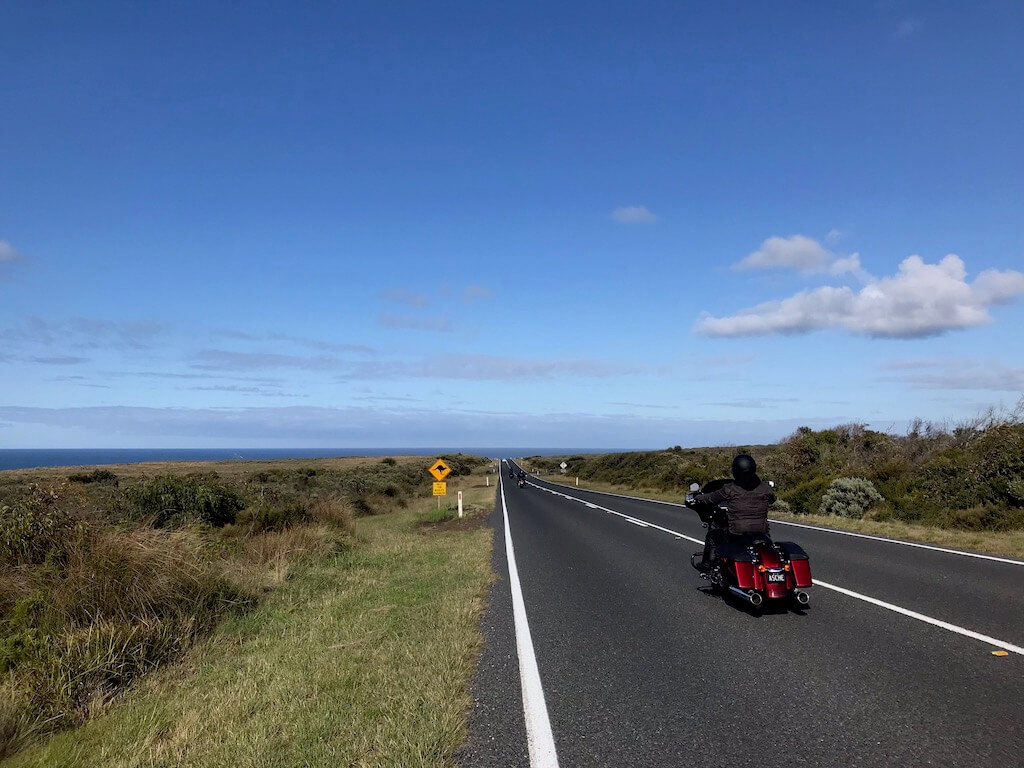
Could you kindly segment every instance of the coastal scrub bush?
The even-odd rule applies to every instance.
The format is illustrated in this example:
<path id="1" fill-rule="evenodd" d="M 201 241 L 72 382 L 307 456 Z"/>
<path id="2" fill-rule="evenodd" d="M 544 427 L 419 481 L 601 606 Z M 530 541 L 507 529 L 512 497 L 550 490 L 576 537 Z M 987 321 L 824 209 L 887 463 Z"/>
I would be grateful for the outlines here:
<path id="1" fill-rule="evenodd" d="M 793 512 L 797 514 L 813 514 L 817 512 L 829 483 L 827 477 L 817 476 L 798 484 L 783 494 L 783 498 L 790 504 Z"/>
<path id="2" fill-rule="evenodd" d="M 46 488 L 32 484 L 27 496 L 10 505 L 0 506 L 0 565 L 16 565 L 37 564 L 62 555 L 75 529 L 75 521 L 62 506 L 60 489 Z"/>
<path id="3" fill-rule="evenodd" d="M 118 476 L 110 470 L 96 469 L 90 472 L 73 473 L 68 476 L 69 481 L 83 484 L 100 483 L 109 483 L 114 485 L 118 485 Z"/>
<path id="4" fill-rule="evenodd" d="M 853 477 L 851 478 L 838 478 L 833 481 L 823 496 L 819 510 L 822 515 L 834 515 L 853 518 L 860 518 L 873 506 L 885 501 L 868 479 Z"/>
<path id="5" fill-rule="evenodd" d="M 142 481 L 125 489 L 125 497 L 134 507 L 139 517 L 149 519 L 154 527 L 179 527 L 201 522 L 218 528 L 234 521 L 236 513 L 245 507 L 242 497 L 234 491 L 221 484 L 214 474 L 181 476 L 165 475 Z"/>

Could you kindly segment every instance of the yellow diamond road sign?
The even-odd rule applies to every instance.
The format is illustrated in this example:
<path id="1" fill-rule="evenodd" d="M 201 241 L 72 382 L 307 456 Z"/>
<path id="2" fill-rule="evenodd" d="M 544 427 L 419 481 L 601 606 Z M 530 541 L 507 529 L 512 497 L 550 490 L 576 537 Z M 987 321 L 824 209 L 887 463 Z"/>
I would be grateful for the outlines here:
<path id="1" fill-rule="evenodd" d="M 435 477 L 436 481 L 441 481 L 445 479 L 451 471 L 451 469 L 443 460 L 439 459 L 427 470 Z"/>

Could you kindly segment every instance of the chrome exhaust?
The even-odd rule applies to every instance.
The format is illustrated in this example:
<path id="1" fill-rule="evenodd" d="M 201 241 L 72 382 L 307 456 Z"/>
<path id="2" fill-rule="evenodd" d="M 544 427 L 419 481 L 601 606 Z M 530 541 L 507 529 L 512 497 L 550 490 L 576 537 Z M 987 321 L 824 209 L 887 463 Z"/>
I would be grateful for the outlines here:
<path id="1" fill-rule="evenodd" d="M 794 593 L 794 596 L 798 604 L 802 606 L 807 606 L 809 603 L 809 595 L 805 591 L 799 590 Z"/>
<path id="2" fill-rule="evenodd" d="M 760 606 L 763 601 L 763 597 L 758 592 L 754 591 L 748 592 L 737 587 L 729 585 L 729 590 L 734 594 L 748 601 L 755 608 Z"/>

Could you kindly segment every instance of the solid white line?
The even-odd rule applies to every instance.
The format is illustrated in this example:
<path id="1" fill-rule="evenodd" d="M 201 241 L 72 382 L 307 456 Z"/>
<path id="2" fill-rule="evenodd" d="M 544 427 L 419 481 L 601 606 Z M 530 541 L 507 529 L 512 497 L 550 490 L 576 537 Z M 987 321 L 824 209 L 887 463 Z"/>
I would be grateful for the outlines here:
<path id="1" fill-rule="evenodd" d="M 521 683 L 523 705 L 531 768 L 558 768 L 558 760 L 543 690 L 541 683 L 514 555 L 509 519 L 502 480 L 501 485 L 501 496 L 504 521 L 505 541 L 511 591 Z"/>
<path id="2" fill-rule="evenodd" d="M 1024 566 L 1024 561 L 996 556 L 952 549 L 919 543 L 823 527 L 774 519 L 770 519 L 771 523 L 800 527 L 827 533 L 858 537 L 888 543 L 924 549 L 950 554 L 970 557 L 1020 566 Z M 591 493 L 682 508 L 686 508 L 684 504 L 657 499 L 646 498 L 588 489 L 579 489 Z"/>
<path id="3" fill-rule="evenodd" d="M 824 587 L 910 617 L 989 644 L 1024 656 L 1024 648 L 971 630 L 906 609 L 901 607 L 848 589 L 824 582 L 818 579 L 813 579 L 814 585 Z"/>
<path id="4" fill-rule="evenodd" d="M 923 614 L 835 585 L 813 578 L 813 585 L 820 586 L 901 614 L 933 625 L 989 644 L 1024 656 L 1024 648 Z M 686 535 L 679 532 L 656 525 L 604 507 L 596 508 L 619 516 L 633 523 L 644 523 L 645 527 L 650 527 L 699 544 L 703 544 L 701 540 Z"/>

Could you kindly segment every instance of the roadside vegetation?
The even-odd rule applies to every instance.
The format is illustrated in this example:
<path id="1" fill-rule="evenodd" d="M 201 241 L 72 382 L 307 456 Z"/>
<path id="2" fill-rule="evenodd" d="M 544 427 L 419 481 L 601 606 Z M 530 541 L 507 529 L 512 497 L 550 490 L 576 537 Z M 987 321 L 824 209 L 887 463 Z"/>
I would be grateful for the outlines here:
<path id="1" fill-rule="evenodd" d="M 224 727 L 206 735 L 230 762 L 230 737 L 266 751 L 257 739 L 281 739 L 280 726 L 271 719 L 319 702 L 336 708 L 350 699 L 349 680 L 367 653 L 383 665 L 406 659 L 416 668 L 396 672 L 416 681 L 430 672 L 430 660 L 405 647 L 406 641 L 452 645 L 446 652 L 473 656 L 477 604 L 469 598 L 458 606 L 459 633 L 427 642 L 432 630 L 416 621 L 436 609 L 438 584 L 452 592 L 483 591 L 489 569 L 486 545 L 460 538 L 465 550 L 449 552 L 448 537 L 423 535 L 426 513 L 435 510 L 426 471 L 433 458 L 305 460 L 0 472 L 0 758 L 17 753 L 61 730 L 74 729 L 18 756 L 29 764 L 140 764 L 131 751 L 144 748 L 150 756 L 142 764 L 216 764 L 192 748 L 206 728 Z M 463 483 L 488 460 L 460 455 L 444 457 L 454 471 L 448 480 Z M 263 735 L 246 733 L 255 712 L 273 706 L 279 700 Z M 448 684 L 465 686 L 471 673 L 462 662 L 444 671 Z M 152 696 L 153 710 L 117 706 L 125 697 Z M 349 678 L 335 679 L 331 670 L 309 674 L 314 662 L 347 668 Z M 307 764 L 298 745 L 272 764 Z M 467 511 L 479 522 L 488 503 L 467 498 Z M 353 741 L 374 752 L 381 748 L 371 730 Z M 82 724 L 93 722 L 94 749 L 84 748 Z M 421 764 L 413 760 L 355 760 L 347 764 Z M 139 716 L 154 718 L 119 732 L 117 722 Z M 417 709 L 420 700 L 411 694 L 392 706 Z M 482 537 L 467 518 L 455 532 Z M 456 583 L 477 566 L 474 556 L 485 562 L 463 586 Z M 264 675 L 267 688 L 255 687 L 254 669 Z M 180 700 L 182 687 L 191 687 L 193 700 Z M 357 686 L 400 685 L 377 679 Z M 124 747 L 129 733 L 144 741 Z M 342 709 L 338 717 L 358 718 L 355 712 Z M 387 676 L 378 667 L 365 674 Z M 342 754 L 336 739 L 328 748 Z M 380 736 L 398 743 L 400 735 Z"/>
<path id="2" fill-rule="evenodd" d="M 922 531 L 939 531 L 943 543 L 1024 555 L 1024 533 L 1024 399 L 1015 410 L 1004 412 L 991 411 L 971 421 L 951 426 L 915 421 L 904 435 L 890 435 L 856 423 L 818 431 L 803 427 L 777 444 L 690 449 L 677 446 L 661 451 L 595 455 L 527 457 L 526 466 L 558 478 L 562 461 L 569 466 L 562 477 L 572 482 L 576 476 L 589 487 L 648 493 L 681 501 L 690 482 L 702 483 L 727 475 L 733 455 L 744 450 L 757 458 L 760 476 L 775 480 L 780 500 L 773 514 L 797 519 L 811 517 L 847 528 L 872 531 L 872 525 L 887 525 L 919 539 Z"/>

